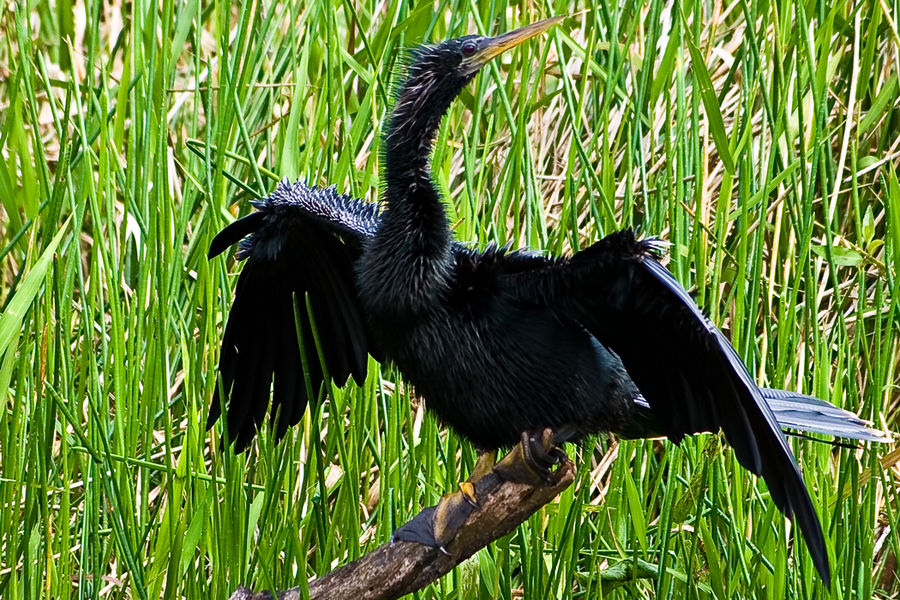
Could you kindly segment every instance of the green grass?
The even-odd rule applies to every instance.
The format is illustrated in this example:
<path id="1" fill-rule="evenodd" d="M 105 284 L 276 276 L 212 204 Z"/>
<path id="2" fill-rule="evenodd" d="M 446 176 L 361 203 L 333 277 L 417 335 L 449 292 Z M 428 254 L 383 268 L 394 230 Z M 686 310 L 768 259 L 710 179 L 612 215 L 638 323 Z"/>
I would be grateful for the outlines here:
<path id="1" fill-rule="evenodd" d="M 539 18 L 583 9 L 569 4 L 320 2 L 260 4 L 58 2 L 13 2 L 0 15 L 0 387 L 0 598 L 223 598 L 239 584 L 278 589 L 300 584 L 387 541 L 392 530 L 452 487 L 473 466 L 473 449 L 434 421 L 392 368 L 371 363 L 365 386 L 340 388 L 277 447 L 267 429 L 247 455 L 219 452 L 220 429 L 204 430 L 222 329 L 238 267 L 229 259 L 205 259 L 211 237 L 284 176 L 325 184 L 374 201 L 379 196 L 380 136 L 403 47 L 471 32 L 500 32 Z M 434 154 L 435 173 L 460 239 L 528 245 L 554 253 L 574 250 L 617 228 L 629 225 L 672 242 L 670 268 L 732 340 L 760 382 L 819 395 L 896 430 L 900 352 L 900 175 L 897 0 L 685 2 L 646 0 L 636 5 L 599 4 L 495 63 L 466 90 L 445 120 Z M 898 596 L 897 470 L 888 448 L 836 449 L 821 443 L 792 440 L 828 538 L 835 581 L 830 594 L 816 577 L 805 547 L 770 501 L 765 486 L 741 469 L 715 436 L 698 436 L 680 444 L 607 440 L 574 451 L 580 466 L 578 482 L 534 518 L 416 597 L 423 598 L 892 598 Z M 633 567 L 645 577 L 625 583 L 609 580 Z"/>

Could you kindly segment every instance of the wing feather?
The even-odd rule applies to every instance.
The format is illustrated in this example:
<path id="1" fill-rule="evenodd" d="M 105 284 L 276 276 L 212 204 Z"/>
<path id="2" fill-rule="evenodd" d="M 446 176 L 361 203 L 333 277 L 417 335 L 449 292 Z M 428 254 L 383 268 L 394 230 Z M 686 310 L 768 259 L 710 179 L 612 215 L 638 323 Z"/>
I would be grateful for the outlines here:
<path id="1" fill-rule="evenodd" d="M 240 241 L 239 259 L 246 259 L 236 287 L 235 297 L 225 329 L 219 367 L 221 386 L 227 398 L 228 431 L 237 451 L 245 449 L 257 433 L 271 401 L 270 413 L 278 440 L 300 419 L 308 403 L 315 402 L 325 380 L 324 371 L 340 386 L 352 375 L 359 384 L 365 379 L 368 354 L 374 350 L 363 309 L 356 291 L 354 267 L 366 238 L 376 230 L 379 217 L 377 206 L 334 193 L 333 188 L 323 189 L 283 181 L 269 198 L 256 204 L 259 210 L 225 227 L 213 240 L 209 251 L 212 258 Z M 218 384 L 214 392 L 207 425 L 212 426 L 222 414 L 222 403 Z M 307 296 L 317 331 L 314 337 L 306 302 Z M 299 346 L 297 324 L 306 353 L 304 365 Z M 294 301 L 298 306 L 299 318 L 295 318 Z M 317 336 L 321 360 L 316 350 Z"/>
<path id="2" fill-rule="evenodd" d="M 264 216 L 263 212 L 254 212 L 228 225 L 213 238 L 208 253 L 208 259 L 214 258 L 230 247 L 261 227 Z"/>
<path id="3" fill-rule="evenodd" d="M 598 340 L 619 355 L 625 367 L 658 419 L 662 432 L 676 442 L 691 433 L 722 430 L 741 465 L 765 479 L 775 504 L 789 517 L 795 517 L 810 550 L 815 565 L 827 585 L 830 575 L 826 547 L 821 527 L 795 459 L 780 430 L 777 421 L 742 361 L 723 334 L 713 326 L 674 277 L 656 260 L 653 242 L 638 242 L 629 229 L 611 235 L 572 257 L 568 264 L 574 315 Z"/>

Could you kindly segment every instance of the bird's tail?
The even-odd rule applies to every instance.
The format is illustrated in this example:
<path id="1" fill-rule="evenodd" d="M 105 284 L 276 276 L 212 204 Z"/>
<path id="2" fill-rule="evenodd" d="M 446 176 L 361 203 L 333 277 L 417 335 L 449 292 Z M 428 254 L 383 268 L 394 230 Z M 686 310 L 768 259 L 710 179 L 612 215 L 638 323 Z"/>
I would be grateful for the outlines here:
<path id="1" fill-rule="evenodd" d="M 870 423 L 849 412 L 821 399 L 806 395 L 773 388 L 760 388 L 761 393 L 774 413 L 778 422 L 782 429 L 829 435 L 841 438 L 875 442 L 887 442 L 891 439 L 881 431 L 870 427 Z"/>
<path id="2" fill-rule="evenodd" d="M 811 396 L 773 388 L 760 388 L 761 394 L 773 412 L 779 425 L 783 430 L 804 432 L 828 435 L 839 438 L 873 442 L 890 442 L 892 437 L 872 427 L 870 423 L 849 412 L 821 399 Z M 649 404 L 642 396 L 635 400 L 636 410 L 626 427 L 619 433 L 622 437 L 631 438 L 654 437 L 660 434 L 660 428 Z"/>

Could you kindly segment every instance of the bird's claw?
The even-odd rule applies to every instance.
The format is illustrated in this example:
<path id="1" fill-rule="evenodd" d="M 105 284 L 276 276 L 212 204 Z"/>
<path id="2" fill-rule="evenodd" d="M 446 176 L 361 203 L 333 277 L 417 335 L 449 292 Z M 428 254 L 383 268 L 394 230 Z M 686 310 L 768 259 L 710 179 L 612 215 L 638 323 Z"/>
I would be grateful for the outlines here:
<path id="1" fill-rule="evenodd" d="M 477 498 L 475 494 L 475 489 L 473 483 L 470 481 L 466 481 L 459 484 L 459 492 L 473 507 L 478 508 L 478 503 Z"/>
<path id="2" fill-rule="evenodd" d="M 520 443 L 511 451 L 494 467 L 494 471 L 506 480 L 519 482 L 535 485 L 550 484 L 554 482 L 555 466 L 568 459 L 563 449 L 555 444 L 553 431 L 548 428 L 541 430 L 523 432 Z"/>

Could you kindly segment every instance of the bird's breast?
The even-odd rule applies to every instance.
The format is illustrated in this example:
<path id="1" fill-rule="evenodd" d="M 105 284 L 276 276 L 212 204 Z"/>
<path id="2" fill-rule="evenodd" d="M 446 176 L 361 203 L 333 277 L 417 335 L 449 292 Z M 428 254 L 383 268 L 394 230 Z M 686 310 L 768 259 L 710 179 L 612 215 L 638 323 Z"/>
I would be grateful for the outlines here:
<path id="1" fill-rule="evenodd" d="M 609 366 L 609 355 L 577 324 L 562 321 L 548 311 L 487 303 L 481 305 L 477 311 L 461 311 L 442 306 L 415 318 L 386 320 L 373 327 L 386 354 L 440 419 L 480 447 L 495 448 L 516 444 L 522 431 L 546 427 L 572 429 L 578 437 L 599 431 L 615 429 L 622 418 L 626 399 L 612 388 L 610 378 L 614 375 Z"/>

